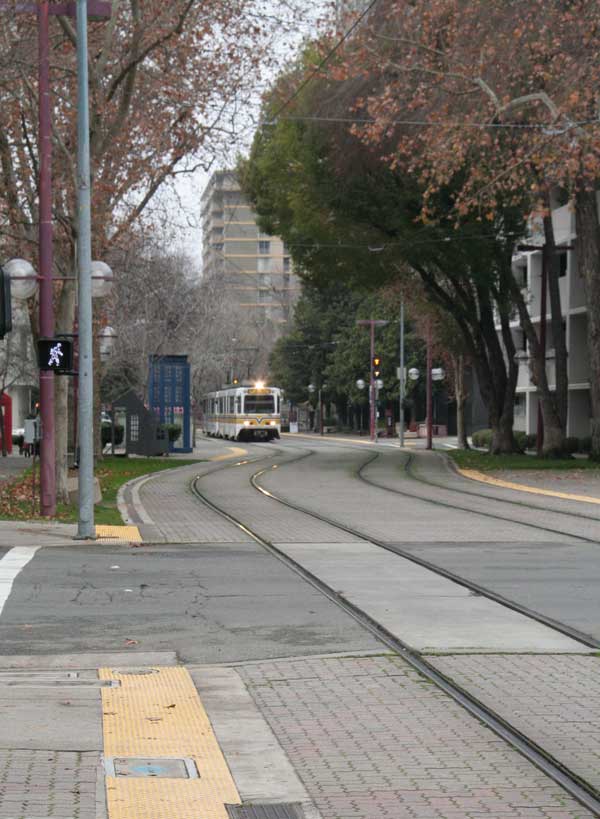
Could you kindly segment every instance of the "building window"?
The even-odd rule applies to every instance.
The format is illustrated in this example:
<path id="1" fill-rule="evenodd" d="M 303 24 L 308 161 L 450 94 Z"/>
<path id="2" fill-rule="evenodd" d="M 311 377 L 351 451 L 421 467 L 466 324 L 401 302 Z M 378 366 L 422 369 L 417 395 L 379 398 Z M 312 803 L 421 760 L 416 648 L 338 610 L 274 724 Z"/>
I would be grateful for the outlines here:
<path id="1" fill-rule="evenodd" d="M 130 441 L 135 442 L 139 441 L 139 415 L 131 415 L 129 420 L 130 428 Z"/>
<path id="2" fill-rule="evenodd" d="M 223 211 L 214 210 L 212 213 L 212 216 L 215 221 L 218 221 L 223 220 L 224 215 Z"/>
<path id="3" fill-rule="evenodd" d="M 257 269 L 258 273 L 271 273 L 271 257 L 263 258 L 258 257 L 257 262 Z"/>
<path id="4" fill-rule="evenodd" d="M 289 256 L 287 256 L 283 258 L 283 270 L 286 274 L 290 271 L 291 261 Z"/>
<path id="5" fill-rule="evenodd" d="M 258 242 L 258 248 L 259 254 L 270 254 L 271 242 L 266 240 L 262 240 Z"/>
<path id="6" fill-rule="evenodd" d="M 221 242 L 222 243 L 213 243 L 212 247 L 214 251 L 219 252 L 223 252 L 224 246 L 225 245 Z"/>

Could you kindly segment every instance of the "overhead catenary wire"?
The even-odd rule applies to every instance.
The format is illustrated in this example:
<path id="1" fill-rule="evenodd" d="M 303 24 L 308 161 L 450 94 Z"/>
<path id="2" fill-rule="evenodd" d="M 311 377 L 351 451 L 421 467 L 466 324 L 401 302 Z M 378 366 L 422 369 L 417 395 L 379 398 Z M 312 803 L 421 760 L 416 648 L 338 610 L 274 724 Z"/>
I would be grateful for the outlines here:
<path id="1" fill-rule="evenodd" d="M 545 136 L 561 136 L 576 128 L 594 125 L 600 125 L 600 118 L 571 122 L 563 128 L 552 127 L 545 123 L 487 122 L 475 122 L 463 120 L 405 120 L 401 119 L 382 122 L 386 127 L 393 126 L 406 126 L 430 128 L 443 126 L 456 128 L 491 129 L 508 129 L 541 131 Z M 270 119 L 262 122 L 262 126 L 272 126 L 278 118 L 281 121 L 359 125 L 367 126 L 380 124 L 380 121 L 374 118 L 333 117 L 323 116 L 281 116 L 277 114 Z"/>
<path id="2" fill-rule="evenodd" d="M 300 94 L 304 89 L 319 73 L 336 53 L 380 0 L 372 0 L 347 31 L 340 37 L 336 43 L 319 63 L 300 84 L 294 92 L 285 100 L 271 117 L 272 121 L 277 119 L 280 115 Z"/>

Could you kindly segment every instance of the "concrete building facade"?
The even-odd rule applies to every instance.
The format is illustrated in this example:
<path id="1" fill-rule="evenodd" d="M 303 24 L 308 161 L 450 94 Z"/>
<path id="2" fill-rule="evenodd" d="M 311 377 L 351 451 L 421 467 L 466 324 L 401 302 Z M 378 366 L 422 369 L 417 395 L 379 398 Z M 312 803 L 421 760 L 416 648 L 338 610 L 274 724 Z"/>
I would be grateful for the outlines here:
<path id="1" fill-rule="evenodd" d="M 569 402 L 567 435 L 580 437 L 589 435 L 591 413 L 589 360 L 587 340 L 587 313 L 584 283 L 578 271 L 576 253 L 573 248 L 575 236 L 575 216 L 572 206 L 568 204 L 553 210 L 552 215 L 556 243 L 559 250 L 561 303 L 568 355 Z M 534 434 L 537 428 L 538 403 L 537 390 L 531 380 L 528 349 L 524 334 L 516 320 L 511 327 L 518 352 L 519 372 L 515 410 L 515 428 Z M 530 315 L 539 335 L 541 312 L 542 250 L 519 253 L 514 258 L 513 267 L 516 275 L 521 278 L 528 302 Z M 550 305 L 548 297 L 546 315 L 546 355 L 548 379 L 551 389 L 555 388 L 555 358 L 551 324 Z M 532 244 L 543 244 L 542 227 L 534 222 L 530 239 Z"/>
<path id="2" fill-rule="evenodd" d="M 203 276 L 217 278 L 235 303 L 257 315 L 276 324 L 284 324 L 290 319 L 293 306 L 300 292 L 300 281 L 293 273 L 291 258 L 282 240 L 278 237 L 263 234 L 258 227 L 255 214 L 242 191 L 236 173 L 230 170 L 217 171 L 208 183 L 202 198 L 203 262 Z"/>

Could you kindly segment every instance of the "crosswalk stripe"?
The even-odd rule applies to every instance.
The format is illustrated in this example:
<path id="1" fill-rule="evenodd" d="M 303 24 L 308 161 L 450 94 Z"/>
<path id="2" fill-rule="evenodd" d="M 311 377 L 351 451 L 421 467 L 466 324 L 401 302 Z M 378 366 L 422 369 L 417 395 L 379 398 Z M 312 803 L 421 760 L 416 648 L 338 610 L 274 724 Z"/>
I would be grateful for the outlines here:
<path id="1" fill-rule="evenodd" d="M 9 550 L 0 561 L 0 615 L 11 592 L 14 581 L 23 568 L 31 561 L 40 546 L 15 547 Z"/>

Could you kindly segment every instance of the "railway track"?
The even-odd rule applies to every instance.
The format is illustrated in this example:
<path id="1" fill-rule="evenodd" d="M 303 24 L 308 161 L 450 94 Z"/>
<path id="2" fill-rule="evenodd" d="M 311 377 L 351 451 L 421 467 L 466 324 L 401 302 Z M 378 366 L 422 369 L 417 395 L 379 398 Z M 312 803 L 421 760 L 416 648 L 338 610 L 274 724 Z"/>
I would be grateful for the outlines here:
<path id="1" fill-rule="evenodd" d="M 199 486 L 204 476 L 198 476 L 192 483 L 192 490 L 199 500 L 236 526 L 316 588 L 424 676 L 552 779 L 581 804 L 596 815 L 600 817 L 600 793 L 491 709 L 437 670 L 424 657 L 287 555 L 272 543 L 229 511 L 206 496 Z M 540 622 L 591 647 L 600 648 L 600 643 L 591 636 L 530 610 L 401 549 L 374 539 L 368 534 L 281 497 L 270 491 L 260 484 L 260 478 L 274 469 L 295 463 L 315 454 L 314 450 L 307 450 L 294 457 L 260 468 L 250 476 L 250 483 L 254 489 L 272 501 L 288 507 L 416 563 L 473 591 Z M 357 476 L 364 481 L 363 470 L 378 457 L 380 453 L 369 453 L 368 457 L 357 469 Z M 256 460 L 221 465 L 221 469 L 234 468 Z M 507 520 L 511 519 L 463 508 L 467 512 Z M 403 495 L 432 503 L 436 502 L 402 491 L 398 491 Z M 364 482 L 388 491 L 396 491 L 371 481 Z M 288 454 L 278 448 L 270 454 L 278 456 Z M 547 531 L 546 527 L 537 526 L 536 528 Z M 462 508 L 453 504 L 452 509 Z M 584 541 L 591 541 L 587 538 L 579 537 Z M 451 506 L 442 502 L 441 506 Z"/>

